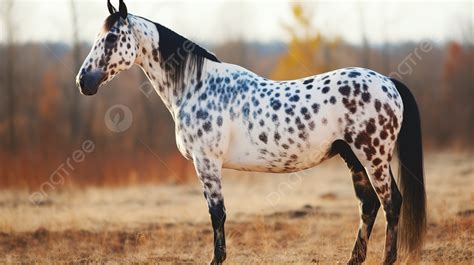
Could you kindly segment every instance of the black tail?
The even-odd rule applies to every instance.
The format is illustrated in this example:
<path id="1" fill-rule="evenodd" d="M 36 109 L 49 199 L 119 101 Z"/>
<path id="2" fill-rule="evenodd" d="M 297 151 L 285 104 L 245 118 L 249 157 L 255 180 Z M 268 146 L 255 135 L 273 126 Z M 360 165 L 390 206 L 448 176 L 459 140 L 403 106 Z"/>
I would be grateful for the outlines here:
<path id="1" fill-rule="evenodd" d="M 404 106 L 402 127 L 398 137 L 397 143 L 399 160 L 399 185 L 403 200 L 399 224 L 399 247 L 401 251 L 407 253 L 411 256 L 417 256 L 421 249 L 426 229 L 426 198 L 424 180 L 422 140 L 420 116 L 416 101 L 413 95 L 405 85 L 395 79 L 391 79 L 395 85 L 403 101 Z"/>

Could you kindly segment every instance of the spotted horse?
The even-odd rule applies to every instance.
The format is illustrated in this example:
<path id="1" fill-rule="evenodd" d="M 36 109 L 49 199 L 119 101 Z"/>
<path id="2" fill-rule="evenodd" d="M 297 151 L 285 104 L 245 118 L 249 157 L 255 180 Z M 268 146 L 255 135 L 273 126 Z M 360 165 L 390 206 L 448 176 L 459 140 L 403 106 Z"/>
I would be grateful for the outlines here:
<path id="1" fill-rule="evenodd" d="M 83 95 L 91 95 L 122 71 L 137 65 L 144 71 L 174 119 L 177 146 L 182 155 L 192 160 L 202 185 L 209 209 L 214 235 L 214 255 L 211 264 L 221 264 L 226 258 L 226 247 L 224 229 L 226 214 L 221 184 L 222 168 L 250 171 L 287 173 L 311 168 L 338 154 L 343 158 L 351 172 L 355 193 L 360 203 L 360 221 L 356 241 L 347 264 L 360 264 L 366 259 L 367 245 L 378 210 L 382 205 L 386 221 L 385 246 L 383 264 L 393 264 L 397 258 L 397 247 L 410 255 L 418 254 L 422 244 L 426 225 L 420 118 L 416 102 L 408 88 L 398 81 L 367 69 L 353 67 L 341 69 L 296 80 L 282 81 L 269 80 L 239 66 L 222 62 L 213 54 L 184 37 L 157 23 L 128 13 L 125 3 L 120 0 L 118 10 L 108 1 L 109 14 L 77 77 L 77 84 Z M 400 165 L 398 187 L 393 177 L 390 164 L 396 145 Z"/>

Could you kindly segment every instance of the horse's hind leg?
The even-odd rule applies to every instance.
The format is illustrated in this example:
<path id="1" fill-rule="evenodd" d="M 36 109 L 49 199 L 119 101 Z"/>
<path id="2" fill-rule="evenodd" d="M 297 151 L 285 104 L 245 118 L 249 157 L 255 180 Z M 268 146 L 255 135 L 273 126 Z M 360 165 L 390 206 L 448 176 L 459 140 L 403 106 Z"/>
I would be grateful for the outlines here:
<path id="1" fill-rule="evenodd" d="M 369 179 L 365 170 L 362 170 L 357 172 L 353 172 L 352 175 L 353 183 L 356 195 L 360 202 L 359 206 L 360 216 L 360 222 L 356 241 L 354 245 L 351 258 L 347 264 L 360 264 L 366 259 L 367 245 L 378 211 L 380 207 L 380 203 L 375 192 L 370 183 Z"/>
<path id="2" fill-rule="evenodd" d="M 400 210 L 402 202 L 402 198 L 391 172 L 389 161 L 381 161 L 381 159 L 374 159 L 371 163 L 366 165 L 369 175 L 369 177 L 377 195 L 383 207 L 386 219 L 386 228 L 384 258 L 384 264 L 393 264 L 397 258 L 397 233 Z"/>
<path id="3" fill-rule="evenodd" d="M 356 195 L 360 202 L 359 210 L 360 212 L 360 222 L 356 240 L 352 252 L 351 257 L 348 264 L 360 264 L 366 259 L 367 245 L 380 205 L 377 195 L 372 187 L 365 169 L 359 161 L 349 146 L 340 139 L 333 144 L 333 152 L 339 154 L 344 160 L 351 171 L 352 175 L 353 183 Z"/>

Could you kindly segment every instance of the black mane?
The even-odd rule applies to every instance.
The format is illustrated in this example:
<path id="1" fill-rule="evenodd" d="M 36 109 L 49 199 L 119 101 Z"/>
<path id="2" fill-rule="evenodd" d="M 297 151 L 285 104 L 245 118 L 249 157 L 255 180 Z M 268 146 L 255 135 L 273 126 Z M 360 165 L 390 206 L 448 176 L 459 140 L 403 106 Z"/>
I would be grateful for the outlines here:
<path id="1" fill-rule="evenodd" d="M 154 23 L 159 33 L 159 41 L 158 50 L 162 60 L 162 69 L 164 69 L 167 77 L 172 80 L 176 89 L 181 89 L 186 70 L 191 71 L 194 75 L 194 71 L 196 72 L 198 81 L 201 77 L 205 58 L 206 59 L 216 62 L 220 62 L 217 57 L 200 46 L 166 27 L 165 27 L 158 23 Z"/>

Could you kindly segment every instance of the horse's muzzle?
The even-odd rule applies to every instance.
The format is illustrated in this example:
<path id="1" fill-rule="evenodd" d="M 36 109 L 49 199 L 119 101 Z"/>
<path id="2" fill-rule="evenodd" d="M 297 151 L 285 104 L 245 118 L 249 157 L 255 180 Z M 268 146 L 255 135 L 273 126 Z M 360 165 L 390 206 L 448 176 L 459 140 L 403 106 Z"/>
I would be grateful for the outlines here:
<path id="1" fill-rule="evenodd" d="M 102 82 L 105 76 L 105 74 L 99 71 L 91 71 L 93 72 L 83 73 L 77 78 L 77 85 L 83 95 L 88 95 L 88 96 L 96 94 L 100 85 Z"/>

